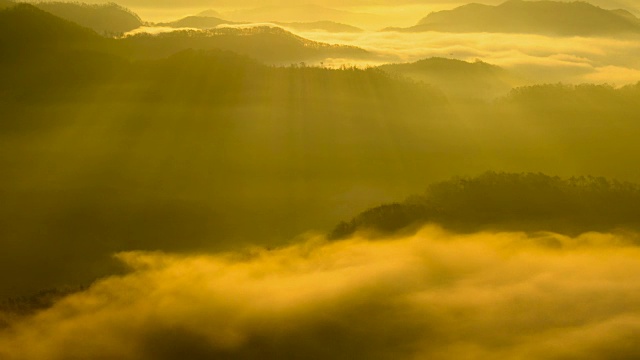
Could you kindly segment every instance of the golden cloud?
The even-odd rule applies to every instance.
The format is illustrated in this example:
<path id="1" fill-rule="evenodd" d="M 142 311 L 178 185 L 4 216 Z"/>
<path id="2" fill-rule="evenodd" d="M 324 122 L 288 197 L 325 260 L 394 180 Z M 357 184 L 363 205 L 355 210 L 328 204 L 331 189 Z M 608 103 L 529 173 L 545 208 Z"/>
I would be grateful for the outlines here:
<path id="1" fill-rule="evenodd" d="M 300 36 L 321 42 L 336 43 L 358 46 L 379 55 L 378 59 L 369 61 L 353 60 L 352 63 L 364 66 L 392 62 L 411 62 L 430 57 L 441 57 L 472 61 L 477 59 L 509 69 L 534 81 L 581 83 L 585 82 L 612 83 L 623 85 L 637 82 L 638 78 L 634 71 L 640 71 L 638 38 L 574 37 L 563 38 L 529 34 L 473 33 L 443 33 L 437 32 L 405 33 L 391 32 L 336 33 L 318 32 L 298 32 Z"/>
<path id="2" fill-rule="evenodd" d="M 555 234 L 491 233 L 456 235 L 429 225 L 414 235 L 375 241 L 359 236 L 341 242 L 328 242 L 319 236 L 279 250 L 255 250 L 243 253 L 185 255 L 133 252 L 118 255 L 132 270 L 128 275 L 109 277 L 31 317 L 18 320 L 0 334 L 0 356 L 4 359 L 172 359 L 229 358 L 233 359 L 422 358 L 438 359 L 465 358 L 537 359 L 634 358 L 640 355 L 640 348 L 633 339 L 640 329 L 640 248 L 634 245 L 637 236 L 589 233 L 573 238 Z"/>

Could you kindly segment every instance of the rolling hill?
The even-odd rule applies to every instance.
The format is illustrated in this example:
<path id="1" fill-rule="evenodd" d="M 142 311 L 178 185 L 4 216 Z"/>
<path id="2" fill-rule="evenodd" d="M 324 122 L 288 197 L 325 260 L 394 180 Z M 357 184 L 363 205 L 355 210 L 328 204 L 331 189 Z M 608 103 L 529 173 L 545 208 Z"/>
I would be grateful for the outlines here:
<path id="1" fill-rule="evenodd" d="M 234 22 L 228 21 L 217 17 L 207 16 L 190 16 L 171 22 L 157 23 L 156 26 L 164 26 L 178 28 L 188 28 L 207 29 L 214 28 L 222 24 L 234 24 Z"/>
<path id="2" fill-rule="evenodd" d="M 89 46 L 103 42 L 101 37 L 93 31 L 72 22 L 62 19 L 28 4 L 19 4 L 0 11 L 0 42 L 4 55 L 10 55 L 12 51 L 23 50 L 33 51 L 42 47 L 50 48 L 78 46 Z"/>
<path id="3" fill-rule="evenodd" d="M 172 22 L 158 23 L 155 25 L 160 26 L 165 26 L 177 28 L 185 28 L 208 29 L 214 28 L 220 25 L 236 25 L 240 24 L 247 25 L 251 25 L 251 23 L 245 22 L 235 22 L 222 19 L 218 17 L 208 16 L 189 16 Z M 350 25 L 329 21 L 317 21 L 313 22 L 273 22 L 274 25 L 300 31 L 312 31 L 341 32 L 362 32 L 362 29 Z"/>
<path id="4" fill-rule="evenodd" d="M 342 32 L 347 33 L 362 32 L 363 30 L 357 27 L 346 24 L 330 21 L 317 21 L 313 22 L 276 22 L 276 24 L 293 29 L 299 31 L 313 31 L 320 30 L 322 31 L 339 33 Z"/>
<path id="5" fill-rule="evenodd" d="M 352 55 L 360 50 L 312 42 L 277 28 L 221 29 L 110 39 L 26 4 L 0 11 L 0 45 L 3 50 L 0 71 L 0 200 L 0 297 L 68 284 L 82 284 L 104 274 L 110 267 L 109 253 L 131 250 L 194 251 L 200 249 L 226 249 L 251 243 L 274 247 L 309 229 L 328 230 L 332 225 L 362 209 L 420 190 L 427 180 L 489 169 L 512 169 L 560 174 L 593 173 L 619 178 L 640 179 L 637 163 L 640 108 L 640 86 L 626 87 L 545 85 L 515 89 L 505 98 L 489 102 L 456 103 L 429 86 L 390 75 L 379 69 L 331 69 L 307 66 L 269 66 L 248 58 L 283 62 L 327 56 Z M 437 59 L 417 65 L 434 73 L 458 66 L 499 74 L 490 64 L 445 63 L 440 70 Z"/>
<path id="6" fill-rule="evenodd" d="M 43 10 L 62 18 L 76 23 L 82 26 L 90 28 L 102 35 L 117 35 L 140 27 L 143 23 L 139 16 L 127 9 L 114 3 L 100 4 L 89 4 L 69 2 L 41 2 L 33 4 Z"/>
<path id="7" fill-rule="evenodd" d="M 415 26 L 408 28 L 395 30 L 413 32 L 429 31 L 452 32 L 489 32 L 512 33 L 529 33 L 565 36 L 589 36 L 634 33 L 640 33 L 640 20 L 632 14 L 624 10 L 608 10 L 583 2 L 534 1 L 510 0 L 495 6 L 472 3 L 449 10 L 434 12 L 424 18 Z"/>
<path id="8" fill-rule="evenodd" d="M 53 49 L 57 46 L 66 47 L 72 46 L 80 50 L 89 50 L 129 59 L 155 59 L 164 58 L 181 51 L 189 49 L 200 50 L 227 50 L 252 57 L 257 60 L 272 64 L 283 64 L 288 65 L 293 63 L 321 61 L 327 58 L 366 58 L 372 56 L 368 51 L 352 46 L 333 45 L 307 40 L 281 28 L 264 26 L 251 28 L 226 28 L 192 31 L 179 31 L 156 35 L 140 34 L 117 39 L 106 39 L 89 29 L 51 14 L 28 4 L 22 4 L 15 7 L 6 9 L 0 12 L 0 40 L 4 44 L 4 56 L 10 56 L 12 51 L 34 51 L 36 43 L 49 49 Z M 20 33 L 20 38 L 14 35 Z"/>
<path id="9" fill-rule="evenodd" d="M 507 94 L 512 88 L 524 84 L 523 80 L 504 69 L 478 60 L 472 63 L 459 60 L 443 58 L 429 58 L 412 63 L 382 65 L 377 68 L 394 75 L 403 76 L 418 81 L 422 81 L 440 89 L 450 97 L 459 98 L 466 98 L 487 99 Z"/>
<path id="10" fill-rule="evenodd" d="M 618 182 L 596 177 L 575 177 L 563 179 L 538 173 L 497 173 L 489 172 L 473 178 L 458 178 L 430 185 L 425 194 L 411 197 L 404 202 L 381 205 L 362 212 L 350 221 L 340 223 L 331 234 L 331 238 L 344 238 L 358 231 L 374 231 L 387 234 L 405 230 L 429 223 L 437 223 L 455 231 L 470 232 L 487 230 L 508 231 L 549 231 L 572 235 L 593 231 L 611 231 L 622 228 L 640 230 L 640 187 L 635 184 Z"/>
<path id="11" fill-rule="evenodd" d="M 186 49 L 218 49 L 227 50 L 250 56 L 265 63 L 287 65 L 300 62 L 320 62 L 327 58 L 367 58 L 373 56 L 368 51 L 353 46 L 335 45 L 312 41 L 295 35 L 288 31 L 277 27 L 261 26 L 245 28 L 218 28 L 206 30 L 190 31 L 179 31 L 155 35 L 140 34 L 128 37 L 121 40 L 123 55 L 135 58 L 161 58 Z"/>
<path id="12" fill-rule="evenodd" d="M 236 246 L 252 238 L 264 243 L 281 241 L 314 226 L 312 222 L 334 223 L 333 214 L 325 215 L 319 207 L 300 210 L 330 196 L 331 191 L 356 183 L 403 177 L 388 173 L 378 165 L 392 162 L 398 147 L 388 139 L 429 136 L 432 132 L 409 131 L 414 117 L 433 119 L 447 105 L 442 96 L 428 87 L 396 79 L 378 70 L 335 70 L 304 66 L 272 67 L 219 48 L 233 48 L 267 58 L 286 60 L 322 56 L 338 50 L 294 36 L 280 29 L 221 29 L 214 32 L 180 32 L 164 36 L 136 36 L 119 39 L 105 38 L 92 31 L 26 4 L 0 11 L 0 45 L 4 51 L 0 68 L 0 165 L 4 176 L 0 177 L 0 246 L 0 294 L 18 294 L 64 284 L 82 284 L 104 274 L 111 267 L 110 253 L 130 249 L 172 249 L 178 251 Z M 17 270 L 23 275 L 18 279 L 11 275 Z"/>

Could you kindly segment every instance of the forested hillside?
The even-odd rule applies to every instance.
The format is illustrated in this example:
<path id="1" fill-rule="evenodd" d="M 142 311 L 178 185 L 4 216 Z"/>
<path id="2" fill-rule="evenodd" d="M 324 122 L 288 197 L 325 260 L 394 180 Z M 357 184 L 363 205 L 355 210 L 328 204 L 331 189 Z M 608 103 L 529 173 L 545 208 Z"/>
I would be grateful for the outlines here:
<path id="1" fill-rule="evenodd" d="M 575 235 L 591 231 L 640 230 L 640 188 L 637 184 L 619 182 L 595 177 L 573 177 L 566 179 L 536 173 L 486 173 L 480 176 L 471 178 L 458 178 L 430 185 L 425 194 L 412 196 L 402 203 L 385 204 L 365 211 L 348 222 L 342 222 L 333 231 L 330 237 L 339 238 L 351 236 L 357 231 L 372 231 L 386 234 L 415 229 L 428 223 L 438 224 L 455 231 L 469 232 L 486 231 L 544 231 Z"/>

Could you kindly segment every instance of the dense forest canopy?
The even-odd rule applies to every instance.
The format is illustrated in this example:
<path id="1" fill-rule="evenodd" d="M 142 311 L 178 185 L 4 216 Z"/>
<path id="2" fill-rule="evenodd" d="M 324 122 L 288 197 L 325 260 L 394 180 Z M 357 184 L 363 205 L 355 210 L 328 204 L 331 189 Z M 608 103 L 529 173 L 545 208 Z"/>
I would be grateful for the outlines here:
<path id="1" fill-rule="evenodd" d="M 640 187 L 635 184 L 612 181 L 599 177 L 582 176 L 563 179 L 538 173 L 491 173 L 471 178 L 458 178 L 430 185 L 425 194 L 412 196 L 404 202 L 382 205 L 363 212 L 350 221 L 340 223 L 333 231 L 331 237 L 336 238 L 348 237 L 357 231 L 370 230 L 391 233 L 430 223 L 436 223 L 456 231 L 473 232 L 484 230 L 515 231 L 546 231 L 575 235 L 591 231 L 603 232 L 624 229 L 638 231 L 640 227 Z"/>

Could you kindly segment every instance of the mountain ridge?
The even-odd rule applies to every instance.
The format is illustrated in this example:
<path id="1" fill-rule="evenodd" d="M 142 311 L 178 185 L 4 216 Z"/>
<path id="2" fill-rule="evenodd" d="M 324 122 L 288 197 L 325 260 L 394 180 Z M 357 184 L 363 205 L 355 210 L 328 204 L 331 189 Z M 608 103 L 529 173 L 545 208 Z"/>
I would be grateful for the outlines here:
<path id="1" fill-rule="evenodd" d="M 155 25 L 179 28 L 211 29 L 223 25 L 245 25 L 249 26 L 255 23 L 247 22 L 239 22 L 226 20 L 220 17 L 196 15 L 194 16 L 188 16 L 175 21 L 158 23 Z M 362 29 L 347 24 L 330 21 L 296 22 L 280 22 L 276 21 L 272 22 L 268 21 L 263 23 L 265 23 L 300 31 L 310 31 L 319 30 L 329 32 L 362 32 Z"/>
<path id="2" fill-rule="evenodd" d="M 472 62 L 440 57 L 431 57 L 411 63 L 389 64 L 382 65 L 377 68 L 394 75 L 403 76 L 418 81 L 422 81 L 442 90 L 445 94 L 456 98 L 481 99 L 488 99 L 507 94 L 512 88 L 524 84 L 524 80 L 519 78 L 505 69 L 479 60 Z"/>
<path id="3" fill-rule="evenodd" d="M 104 35 L 112 35 L 124 33 L 135 29 L 143 25 L 143 22 L 137 14 L 126 8 L 115 3 L 93 4 L 70 2 L 38 2 L 33 5 L 56 16 L 76 23 L 82 26 L 92 29 L 98 33 Z"/>
<path id="4" fill-rule="evenodd" d="M 445 10 L 431 13 L 422 19 L 414 26 L 407 28 L 388 28 L 384 30 L 408 32 L 439 31 L 444 32 L 487 32 L 510 33 L 532 33 L 561 36 L 587 36 L 632 33 L 640 33 L 640 20 L 631 13 L 625 10 L 607 10 L 582 1 L 577 1 L 569 3 L 549 0 L 536 1 L 516 0 L 510 0 L 496 6 L 473 3 L 460 6 L 450 10 Z"/>
<path id="5" fill-rule="evenodd" d="M 81 50 L 89 50 L 117 56 L 127 59 L 151 59 L 164 58 L 186 49 L 203 50 L 221 49 L 231 51 L 251 57 L 262 62 L 288 65 L 292 63 L 319 61 L 332 57 L 362 58 L 372 56 L 368 51 L 356 47 L 343 45 L 333 45 L 309 40 L 278 27 L 225 28 L 191 31 L 185 30 L 156 35 L 140 34 L 114 39 L 105 38 L 94 31 L 70 21 L 63 19 L 29 4 L 20 4 L 0 11 L 0 41 L 6 51 L 4 56 L 10 56 L 11 52 L 28 51 L 35 52 L 34 44 L 38 44 L 38 48 L 74 47 Z M 23 35 L 16 37 L 16 32 Z"/>

